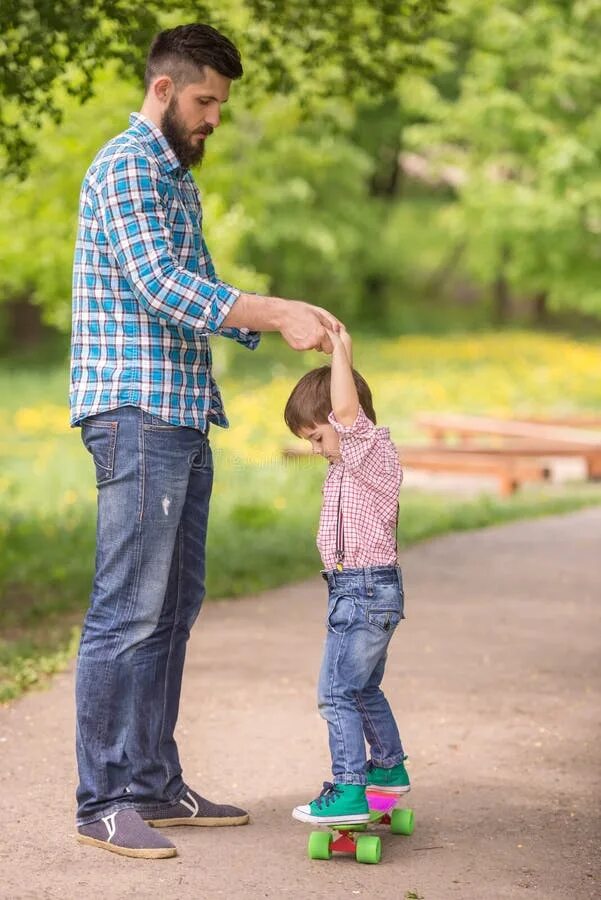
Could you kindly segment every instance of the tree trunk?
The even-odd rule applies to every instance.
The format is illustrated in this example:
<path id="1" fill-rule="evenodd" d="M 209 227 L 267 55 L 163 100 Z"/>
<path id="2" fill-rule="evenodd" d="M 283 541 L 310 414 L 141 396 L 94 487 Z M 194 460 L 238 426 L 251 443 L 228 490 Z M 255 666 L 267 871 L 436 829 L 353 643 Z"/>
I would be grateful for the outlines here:
<path id="1" fill-rule="evenodd" d="M 39 344 L 45 336 L 46 330 L 42 320 L 40 306 L 32 303 L 28 296 L 23 295 L 9 300 L 5 303 L 7 331 L 7 343 L 22 346 L 34 346 Z"/>
<path id="2" fill-rule="evenodd" d="M 423 289 L 427 297 L 432 296 L 437 297 L 444 288 L 449 279 L 457 267 L 466 249 L 467 243 L 462 240 L 455 244 L 446 258 L 441 263 L 431 274 Z"/>
<path id="3" fill-rule="evenodd" d="M 543 325 L 547 323 L 549 318 L 548 304 L 548 292 L 543 290 L 535 294 L 532 299 L 532 322 L 536 325 Z"/>
<path id="4" fill-rule="evenodd" d="M 497 275 L 493 285 L 493 309 L 494 321 L 498 324 L 502 325 L 507 323 L 511 315 L 511 300 L 510 287 L 506 275 L 506 266 L 510 256 L 509 247 L 505 246 L 501 250 Z"/>
<path id="5" fill-rule="evenodd" d="M 365 323 L 382 325 L 386 320 L 388 313 L 385 294 L 386 280 L 381 275 L 373 273 L 367 276 L 364 280 L 363 290 L 359 308 L 359 317 L 361 321 Z"/>

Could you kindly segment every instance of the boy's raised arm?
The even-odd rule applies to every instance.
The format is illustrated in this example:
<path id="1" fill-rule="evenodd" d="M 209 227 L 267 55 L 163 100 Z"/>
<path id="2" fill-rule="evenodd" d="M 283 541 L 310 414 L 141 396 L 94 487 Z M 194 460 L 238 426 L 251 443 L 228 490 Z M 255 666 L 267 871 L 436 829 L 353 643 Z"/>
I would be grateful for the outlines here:
<path id="1" fill-rule="evenodd" d="M 359 399 L 352 372 L 352 344 L 351 337 L 345 329 L 341 328 L 339 334 L 328 330 L 333 347 L 331 369 L 331 398 L 332 410 L 336 419 L 341 425 L 349 426 L 355 423 L 359 410 Z"/>

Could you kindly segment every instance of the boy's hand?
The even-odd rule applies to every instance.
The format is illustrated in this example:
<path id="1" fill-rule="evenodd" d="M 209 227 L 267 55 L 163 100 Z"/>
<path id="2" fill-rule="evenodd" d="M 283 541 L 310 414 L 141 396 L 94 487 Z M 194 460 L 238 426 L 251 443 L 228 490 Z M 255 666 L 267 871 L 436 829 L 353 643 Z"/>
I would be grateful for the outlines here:
<path id="1" fill-rule="evenodd" d="M 343 344 L 350 365 L 352 366 L 352 339 L 345 327 L 342 324 L 339 334 L 341 343 Z"/>
<path id="2" fill-rule="evenodd" d="M 352 366 L 352 340 L 350 335 L 342 323 L 338 332 L 334 332 L 329 329 L 326 329 L 332 345 L 332 350 L 327 352 L 333 353 L 336 349 L 344 351 L 348 360 L 350 366 Z"/>

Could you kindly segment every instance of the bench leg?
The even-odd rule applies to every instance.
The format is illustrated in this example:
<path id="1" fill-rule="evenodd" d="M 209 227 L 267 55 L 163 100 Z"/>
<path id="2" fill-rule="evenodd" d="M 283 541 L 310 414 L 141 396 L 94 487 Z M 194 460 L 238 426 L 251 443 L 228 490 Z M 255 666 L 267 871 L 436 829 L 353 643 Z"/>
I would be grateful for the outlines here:
<path id="1" fill-rule="evenodd" d="M 587 478 L 590 480 L 601 480 L 601 455 L 591 454 L 586 457 Z"/>
<path id="2" fill-rule="evenodd" d="M 519 484 L 515 477 L 506 473 L 504 473 L 499 476 L 499 481 L 500 495 L 506 497 L 513 495 L 516 491 Z"/>

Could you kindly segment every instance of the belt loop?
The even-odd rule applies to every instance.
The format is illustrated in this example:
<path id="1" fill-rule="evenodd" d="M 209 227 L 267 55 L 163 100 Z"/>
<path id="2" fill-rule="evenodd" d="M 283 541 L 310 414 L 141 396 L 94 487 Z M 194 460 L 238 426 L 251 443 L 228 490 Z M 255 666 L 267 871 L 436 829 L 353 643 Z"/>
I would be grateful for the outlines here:
<path id="1" fill-rule="evenodd" d="M 322 576 L 327 584 L 329 589 L 332 589 L 334 585 L 334 576 L 332 572 L 327 570 L 322 571 Z"/>
<path id="2" fill-rule="evenodd" d="M 365 584 L 367 596 L 369 597 L 373 596 L 374 591 L 373 586 L 373 580 L 372 571 L 371 567 L 365 567 L 364 572 Z"/>

